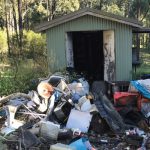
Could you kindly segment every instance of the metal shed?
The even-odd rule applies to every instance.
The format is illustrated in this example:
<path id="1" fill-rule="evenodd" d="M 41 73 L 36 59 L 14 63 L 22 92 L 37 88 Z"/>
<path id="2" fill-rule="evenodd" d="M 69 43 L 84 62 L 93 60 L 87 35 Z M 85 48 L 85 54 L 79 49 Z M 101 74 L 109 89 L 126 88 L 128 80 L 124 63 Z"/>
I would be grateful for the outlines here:
<path id="1" fill-rule="evenodd" d="M 47 41 L 48 56 L 49 66 L 52 72 L 65 69 L 68 67 L 72 67 L 78 72 L 85 72 L 97 80 L 116 81 L 124 81 L 131 80 L 132 76 L 132 28 L 141 28 L 141 24 L 138 21 L 108 13 L 86 8 L 87 9 L 82 9 L 72 13 L 63 16 L 53 20 L 49 22 L 43 23 L 36 27 L 36 31 L 41 32 L 46 31 Z"/>

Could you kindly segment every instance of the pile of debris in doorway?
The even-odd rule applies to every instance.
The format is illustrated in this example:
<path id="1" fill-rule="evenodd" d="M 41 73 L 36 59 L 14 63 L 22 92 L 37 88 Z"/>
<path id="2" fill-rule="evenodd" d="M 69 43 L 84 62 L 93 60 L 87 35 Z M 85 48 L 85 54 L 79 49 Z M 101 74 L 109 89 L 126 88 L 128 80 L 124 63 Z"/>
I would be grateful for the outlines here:
<path id="1" fill-rule="evenodd" d="M 23 93 L 15 93 L 7 96 L 0 99 L 0 107 L 1 105 L 0 114 L 0 136 L 3 140 L 9 150 L 20 150 L 24 149 L 35 150 L 81 150 L 106 150 L 110 149 L 115 150 L 127 149 L 133 150 L 137 149 L 142 150 L 150 149 L 150 133 L 149 135 L 150 117 L 150 80 L 148 79 L 143 80 L 131 81 L 129 85 L 128 91 L 120 91 L 115 88 L 115 83 L 109 84 L 103 81 L 96 81 L 90 86 L 87 80 L 82 76 L 76 76 L 76 78 L 70 78 L 70 75 L 66 75 L 54 74 L 45 79 L 41 80 L 40 81 L 37 87 L 37 91 L 31 91 L 27 94 Z M 116 89 L 111 94 L 107 91 L 110 91 L 110 84 L 112 89 Z M 113 97 L 109 96 L 112 94 Z"/>

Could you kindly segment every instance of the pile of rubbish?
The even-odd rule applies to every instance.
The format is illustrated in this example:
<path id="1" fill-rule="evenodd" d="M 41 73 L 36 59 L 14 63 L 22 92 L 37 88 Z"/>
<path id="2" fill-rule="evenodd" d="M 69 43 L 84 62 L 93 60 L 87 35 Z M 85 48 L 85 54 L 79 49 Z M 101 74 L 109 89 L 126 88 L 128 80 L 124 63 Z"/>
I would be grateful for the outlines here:
<path id="1" fill-rule="evenodd" d="M 149 135 L 150 127 L 150 88 L 149 79 L 136 81 L 131 81 L 129 86 L 128 91 L 114 91 L 112 99 L 109 96 L 107 90 L 106 82 L 102 81 L 95 81 L 90 85 L 84 77 L 78 76 L 74 79 L 70 80 L 69 75 L 54 74 L 45 79 L 41 79 L 37 87 L 37 91 L 31 91 L 27 94 L 23 93 L 16 93 L 0 98 L 0 136 L 3 143 L 7 145 L 7 149 L 12 150 L 32 149 L 41 150 L 39 149 L 48 150 L 106 150 L 110 149 L 115 150 L 128 149 L 133 150 L 137 149 L 142 150 L 150 149 L 150 133 Z"/>

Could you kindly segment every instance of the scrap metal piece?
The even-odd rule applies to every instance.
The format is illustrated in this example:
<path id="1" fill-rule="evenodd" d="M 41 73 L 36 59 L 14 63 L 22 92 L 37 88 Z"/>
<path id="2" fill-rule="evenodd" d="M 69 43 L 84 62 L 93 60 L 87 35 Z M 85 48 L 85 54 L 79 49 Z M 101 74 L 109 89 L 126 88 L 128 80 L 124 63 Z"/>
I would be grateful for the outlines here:
<path id="1" fill-rule="evenodd" d="M 23 146 L 25 149 L 37 146 L 38 145 L 41 143 L 39 139 L 33 134 L 29 131 L 27 130 L 23 131 L 22 132 L 20 138 L 21 138 L 21 142 Z"/>
<path id="2" fill-rule="evenodd" d="M 15 117 L 16 112 L 21 105 L 14 106 L 12 105 L 8 105 L 6 106 L 7 118 L 5 124 L 7 126 L 3 127 L 2 126 L 1 133 L 6 135 L 12 132 L 16 129 L 17 129 L 24 124 L 24 122 L 19 120 L 16 120 Z"/>
<path id="3" fill-rule="evenodd" d="M 127 135 L 125 138 L 125 142 L 129 145 L 136 146 L 138 148 L 142 146 L 143 141 L 143 137 L 136 135 Z"/>
<path id="4" fill-rule="evenodd" d="M 17 97 L 21 95 L 19 94 L 15 94 L 9 98 L 11 98 L 8 102 L 7 100 L 7 105 L 4 107 L 3 108 L 6 112 L 7 118 L 5 122 L 5 126 L 4 124 L 3 127 L 2 126 L 0 133 L 1 131 L 1 133 L 6 135 L 10 133 L 16 129 L 17 129 L 25 123 L 25 122 L 15 119 L 15 117 L 16 113 L 21 106 L 25 106 L 25 104 L 26 104 L 28 100 L 27 97 Z M 13 97 L 14 95 L 14 99 Z"/>
<path id="5" fill-rule="evenodd" d="M 54 122 L 46 121 L 42 121 L 40 127 L 40 136 L 46 139 L 55 140 L 57 140 L 59 131 L 60 129 L 60 125 L 56 124 L 52 123 Z"/>
<path id="6" fill-rule="evenodd" d="M 53 94 L 50 99 L 50 104 L 46 113 L 47 117 L 46 115 L 45 120 L 49 120 L 48 119 L 52 113 L 54 107 L 55 99 L 55 95 Z"/>
<path id="7" fill-rule="evenodd" d="M 3 104 L 11 100 L 12 99 L 14 99 L 18 97 L 23 97 L 27 99 L 31 100 L 30 96 L 26 94 L 22 93 L 14 93 L 12 94 L 7 96 L 0 99 L 0 104 Z"/>
<path id="8" fill-rule="evenodd" d="M 16 111 L 18 110 L 19 106 L 8 105 L 6 106 L 8 111 L 7 114 L 8 112 L 7 119 L 7 123 L 9 127 L 12 127 L 14 122 Z"/>
<path id="9" fill-rule="evenodd" d="M 63 140 L 66 139 L 64 140 L 68 139 L 71 140 L 73 137 L 74 133 L 75 132 L 70 129 L 62 128 L 64 129 L 60 129 L 59 132 L 58 136 L 58 140 Z"/>
<path id="10" fill-rule="evenodd" d="M 35 104 L 40 105 L 40 99 L 37 92 L 32 90 L 33 91 L 29 91 L 28 95 L 32 98 L 31 99 Z"/>
<path id="11" fill-rule="evenodd" d="M 59 121 L 62 122 L 64 122 L 68 117 L 72 108 L 72 106 L 69 102 L 62 98 L 61 99 L 61 100 L 57 105 L 54 110 L 54 113 Z"/>

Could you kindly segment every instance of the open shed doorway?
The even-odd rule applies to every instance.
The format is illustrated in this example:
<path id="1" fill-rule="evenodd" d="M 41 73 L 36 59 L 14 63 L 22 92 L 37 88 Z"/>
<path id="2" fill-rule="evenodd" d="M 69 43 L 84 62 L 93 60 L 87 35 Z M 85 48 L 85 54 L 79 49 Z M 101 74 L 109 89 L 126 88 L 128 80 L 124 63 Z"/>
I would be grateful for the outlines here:
<path id="1" fill-rule="evenodd" d="M 77 73 L 84 73 L 89 79 L 94 80 L 104 80 L 104 62 L 103 43 L 103 31 L 83 31 L 79 32 L 69 32 L 67 35 L 67 47 L 69 55 L 69 62 L 67 59 L 67 61 L 71 67 L 73 67 Z"/>

